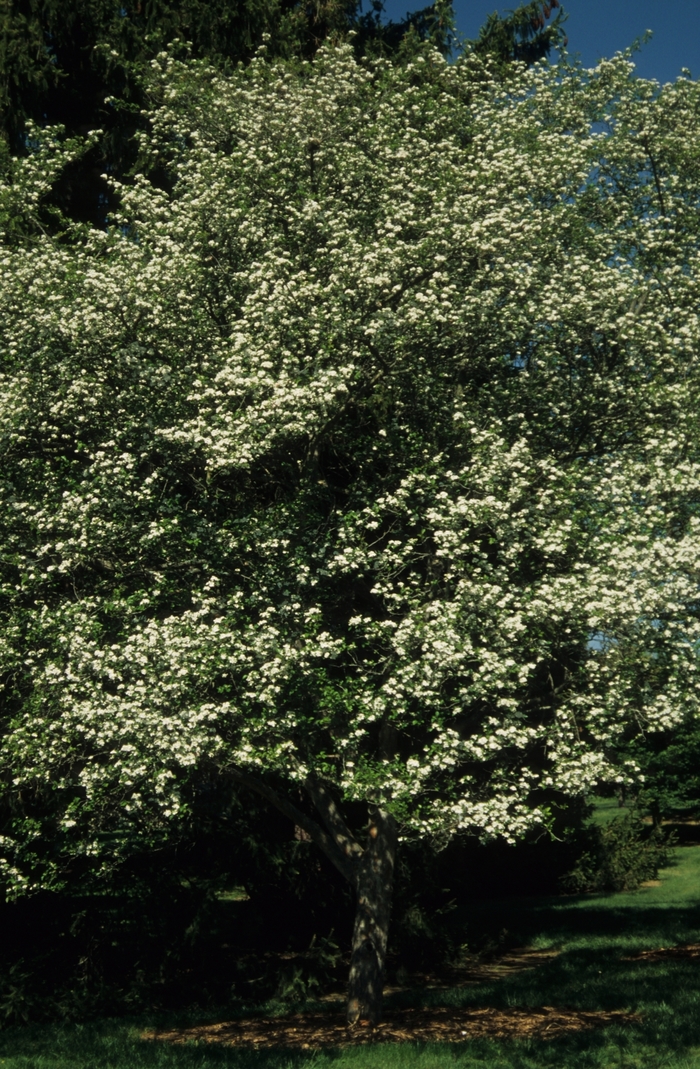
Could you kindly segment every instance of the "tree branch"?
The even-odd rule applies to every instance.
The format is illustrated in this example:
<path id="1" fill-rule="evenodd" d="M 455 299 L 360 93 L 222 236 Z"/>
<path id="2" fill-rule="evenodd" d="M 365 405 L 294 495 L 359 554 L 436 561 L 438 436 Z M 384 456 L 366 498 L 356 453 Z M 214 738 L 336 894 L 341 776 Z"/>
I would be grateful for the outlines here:
<path id="1" fill-rule="evenodd" d="M 648 138 L 645 138 L 644 145 L 648 154 L 651 165 L 653 175 L 662 213 L 662 214 L 667 215 L 665 201 L 655 160 L 650 150 Z"/>
<path id="2" fill-rule="evenodd" d="M 339 811 L 331 795 L 322 784 L 307 779 L 303 784 L 306 790 L 323 820 L 337 848 L 348 861 L 352 865 L 361 858 L 364 852 L 362 848 L 348 828 Z"/>
<path id="3" fill-rule="evenodd" d="M 356 879 L 355 867 L 356 856 L 345 850 L 322 828 L 285 797 L 256 776 L 231 766 L 228 770 L 233 779 L 245 787 L 258 793 L 308 834 L 310 838 L 322 851 L 349 883 L 354 886 Z"/>

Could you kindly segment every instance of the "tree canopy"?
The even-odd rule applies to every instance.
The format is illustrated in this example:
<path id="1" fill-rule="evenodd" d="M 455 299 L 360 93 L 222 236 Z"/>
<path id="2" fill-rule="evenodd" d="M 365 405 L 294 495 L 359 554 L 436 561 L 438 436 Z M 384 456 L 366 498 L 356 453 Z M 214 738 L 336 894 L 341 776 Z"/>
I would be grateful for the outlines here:
<path id="1" fill-rule="evenodd" d="M 396 837 L 446 840 L 461 831 L 513 839 L 548 819 L 546 800 L 629 774 L 614 761 L 616 740 L 631 729 L 669 726 L 696 711 L 698 690 L 698 232 L 698 85 L 684 79 L 662 89 L 637 79 L 625 55 L 594 69 L 519 65 L 504 83 L 495 64 L 473 52 L 451 65 L 435 50 L 399 66 L 381 57 L 359 61 L 348 45 L 324 48 L 296 70 L 258 57 L 231 74 L 163 52 L 152 69 L 150 130 L 140 136 L 145 172 L 130 186 L 112 185 L 122 205 L 108 232 L 65 221 L 59 235 L 44 233 L 38 215 L 61 167 L 80 150 L 50 130 L 32 130 L 30 151 L 2 186 L 2 570 L 3 770 L 16 807 L 3 839 L 5 878 L 18 889 L 41 885 L 52 867 L 39 863 L 43 836 L 109 864 L 116 849 L 150 822 L 178 821 L 191 777 L 204 768 L 255 790 L 286 814 L 321 848 L 358 893 L 349 1019 L 378 1016 Z M 43 798 L 51 819 L 32 816 L 33 799 Z"/>
<path id="2" fill-rule="evenodd" d="M 149 66 L 158 53 L 176 42 L 195 58 L 205 58 L 225 71 L 250 60 L 265 37 L 268 58 L 311 59 L 324 40 L 339 41 L 352 34 L 355 54 L 387 54 L 404 63 L 428 41 L 448 56 L 457 43 L 451 0 L 439 0 L 396 21 L 385 20 L 381 0 L 375 0 L 364 10 L 361 0 L 329 0 L 305 5 L 294 0 L 187 0 L 177 3 L 167 0 L 6 0 L 0 7 L 0 153 L 25 154 L 27 120 L 41 127 L 61 124 L 69 136 L 83 136 L 94 130 L 102 131 L 91 151 L 62 172 L 53 189 L 52 201 L 71 217 L 105 225 L 107 212 L 116 206 L 101 175 L 105 173 L 122 180 L 134 168 L 133 135 L 142 125 Z M 491 15 L 475 47 L 481 52 L 495 55 L 504 66 L 516 58 L 532 62 L 562 45 L 561 12 L 548 24 L 553 5 L 531 0 L 504 19 Z"/>

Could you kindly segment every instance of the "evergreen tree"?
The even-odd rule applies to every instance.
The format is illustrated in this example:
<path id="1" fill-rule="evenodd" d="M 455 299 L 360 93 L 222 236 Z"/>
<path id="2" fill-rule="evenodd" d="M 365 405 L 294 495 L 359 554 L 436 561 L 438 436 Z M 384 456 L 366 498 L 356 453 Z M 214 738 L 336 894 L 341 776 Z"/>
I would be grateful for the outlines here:
<path id="1" fill-rule="evenodd" d="M 563 30 L 563 23 L 566 17 L 559 0 L 534 0 L 520 6 L 505 17 L 501 17 L 496 13 L 491 14 L 482 28 L 479 37 L 473 44 L 474 51 L 497 58 L 503 65 L 517 61 L 524 62 L 530 65 L 548 56 L 552 50 L 565 48 L 568 42 Z M 558 8 L 557 15 L 549 22 L 552 14 Z"/>

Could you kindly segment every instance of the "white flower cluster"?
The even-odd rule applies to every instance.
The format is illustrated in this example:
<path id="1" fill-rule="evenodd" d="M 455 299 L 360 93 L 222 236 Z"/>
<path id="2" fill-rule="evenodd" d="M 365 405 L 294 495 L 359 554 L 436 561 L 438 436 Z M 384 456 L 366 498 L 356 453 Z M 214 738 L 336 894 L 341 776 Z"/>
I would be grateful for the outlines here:
<path id="1" fill-rule="evenodd" d="M 107 812 L 175 819 L 182 805 L 182 782 L 204 763 L 243 764 L 296 781 L 316 775 L 344 798 L 384 802 L 409 834 L 448 836 L 460 828 L 513 839 L 543 819 L 547 791 L 581 794 L 599 780 L 631 774 L 613 762 L 616 741 L 629 726 L 664 727 L 698 710 L 699 374 L 700 88 L 688 79 L 660 88 L 634 78 L 623 57 L 588 72 L 538 66 L 500 83 L 475 56 L 397 68 L 382 60 L 357 63 L 349 48 L 327 49 L 297 71 L 258 60 L 228 77 L 164 54 L 154 65 L 152 128 L 142 153 L 170 182 L 168 193 L 143 175 L 121 191 L 121 213 L 110 230 L 7 238 L 1 248 L 2 630 L 3 766 L 18 792 L 37 784 L 53 789 L 71 830 L 84 818 L 92 833 Z M 2 205 L 35 204 L 65 153 L 53 142 L 39 145 L 0 193 Z"/>

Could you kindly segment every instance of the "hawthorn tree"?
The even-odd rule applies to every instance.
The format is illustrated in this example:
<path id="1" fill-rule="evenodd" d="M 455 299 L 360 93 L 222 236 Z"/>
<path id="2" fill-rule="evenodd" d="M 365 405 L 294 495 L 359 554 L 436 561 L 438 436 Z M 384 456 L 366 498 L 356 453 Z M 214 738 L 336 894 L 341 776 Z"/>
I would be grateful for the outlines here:
<path id="1" fill-rule="evenodd" d="M 2 187 L 2 506 L 2 767 L 11 808 L 2 839 L 4 876 L 12 894 L 48 884 L 65 853 L 80 852 L 104 867 L 139 828 L 181 820 L 188 779 L 206 768 L 260 794 L 305 832 L 352 885 L 357 902 L 348 996 L 348 1023 L 379 1020 L 397 841 L 411 836 L 444 842 L 460 831 L 512 840 L 547 820 L 546 796 L 584 794 L 601 779 L 625 780 L 634 770 L 614 763 L 622 733 L 671 725 L 696 711 L 698 692 L 698 278 L 700 89 L 686 78 L 662 88 L 636 78 L 626 55 L 594 69 L 517 65 L 509 78 L 474 52 L 451 65 L 429 48 L 404 67 L 356 58 L 344 45 L 294 69 L 257 59 L 229 76 L 163 52 L 153 68 L 151 126 L 140 147 L 146 165 L 169 175 L 169 193 L 143 175 L 118 193 L 122 207 L 108 232 L 65 222 L 58 237 L 42 232 L 38 212 L 62 166 L 81 149 L 54 131 L 31 131 L 32 150 Z"/>
<path id="2" fill-rule="evenodd" d="M 4 0 L 0 5 L 0 171 L 9 152 L 23 155 L 28 149 L 25 126 L 29 120 L 41 127 L 61 124 L 70 137 L 101 130 L 90 151 L 64 168 L 54 185 L 51 202 L 72 218 L 104 226 L 109 210 L 116 206 L 102 173 L 121 180 L 134 172 L 134 132 L 143 126 L 147 76 L 151 60 L 164 48 L 178 43 L 195 58 L 205 58 L 224 72 L 250 60 L 266 34 L 268 58 L 311 59 L 322 42 L 343 40 L 352 31 L 355 55 L 383 53 L 405 63 L 428 41 L 448 56 L 458 42 L 451 0 L 439 0 L 396 21 L 386 20 L 381 0 L 374 0 L 364 7 L 358 0 L 326 0 L 308 5 L 292 0 L 128 0 Z M 548 22 L 559 1 L 530 0 L 503 19 L 491 14 L 475 47 L 497 58 L 506 67 L 514 59 L 537 60 L 562 45 L 561 10 Z"/>

